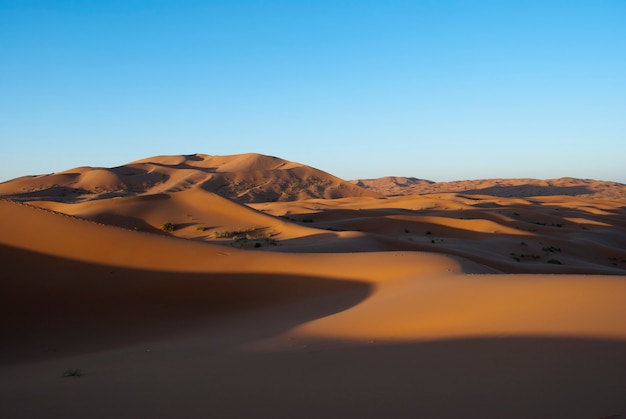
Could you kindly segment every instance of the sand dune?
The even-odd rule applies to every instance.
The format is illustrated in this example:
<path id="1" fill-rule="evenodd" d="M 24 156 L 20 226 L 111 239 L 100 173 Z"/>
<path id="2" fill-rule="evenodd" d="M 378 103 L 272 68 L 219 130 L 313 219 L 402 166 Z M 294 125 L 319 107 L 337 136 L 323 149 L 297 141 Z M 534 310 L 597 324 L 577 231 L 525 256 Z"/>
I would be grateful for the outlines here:
<path id="1" fill-rule="evenodd" d="M 2 304 L 2 350 L 0 411 L 4 417 L 132 417 L 211 416 L 314 417 L 336 415 L 348 417 L 417 416 L 452 417 L 469 413 L 483 417 L 524 417 L 533 416 L 600 417 L 625 411 L 621 388 L 626 350 L 625 276 L 537 276 L 466 275 L 490 271 L 466 260 L 419 252 L 320 254 L 261 253 L 112 227 L 18 203 L 2 201 L 1 253 L 4 266 Z M 81 368 L 81 378 L 61 378 L 65 371 Z M 571 394 L 583 391 L 588 397 L 571 399 Z M 112 403 L 101 404 L 104 393 Z"/>
<path id="2" fill-rule="evenodd" d="M 266 238 L 281 240 L 310 235 L 319 233 L 307 227 L 289 223 L 282 219 L 265 214 L 205 190 L 199 187 L 189 189 L 173 193 L 163 193 L 87 201 L 78 203 L 63 203 L 52 201 L 30 201 L 33 205 L 94 221 L 140 231 L 165 234 L 162 230 L 163 224 L 169 222 L 174 225 L 174 229 L 170 234 L 178 237 L 219 242 L 232 242 L 232 238 L 217 238 L 216 233 L 224 232 L 243 231 L 245 235 L 257 237 L 262 241 Z"/>
<path id="3" fill-rule="evenodd" d="M 504 184 L 477 183 L 463 192 L 381 197 L 305 166 L 271 157 L 250 154 L 235 156 L 167 156 L 145 159 L 112 169 L 83 167 L 47 176 L 20 178 L 0 185 L 0 219 L 0 258 L 3 264 L 0 299 L 0 416 L 9 418 L 54 417 L 273 417 L 341 417 L 518 418 L 541 417 L 596 418 L 626 416 L 623 380 L 626 375 L 626 203 L 611 187 L 565 179 L 538 185 L 525 180 Z M 415 179 L 389 178 L 394 187 L 437 187 Z M 504 190 L 517 193 L 512 197 L 496 196 Z M 546 191 L 577 193 L 544 196 Z M 161 229 L 169 221 L 174 230 Z"/>
<path id="4" fill-rule="evenodd" d="M 387 196 L 409 195 L 414 194 L 419 194 L 422 188 L 435 183 L 432 181 L 410 177 L 404 177 L 388 176 L 376 179 L 361 179 L 349 181 L 358 186 L 375 191 Z"/>
<path id="5" fill-rule="evenodd" d="M 555 179 L 483 179 L 443 182 L 435 182 L 413 178 L 393 177 L 385 177 L 377 179 L 362 179 L 350 181 L 351 183 L 387 196 L 445 193 L 457 193 L 511 197 L 548 196 L 556 195 L 577 196 L 595 198 L 622 199 L 626 198 L 626 185 L 616 182 L 587 179 L 580 179 L 567 177 Z"/>
<path id="6" fill-rule="evenodd" d="M 359 249 L 358 245 L 349 246 L 349 251 L 388 250 L 409 250 L 433 252 L 456 255 L 490 267 L 497 271 L 509 273 L 575 273 L 624 274 L 626 267 L 626 216 L 624 202 L 576 197 L 550 197 L 508 198 L 451 194 L 436 194 L 378 199 L 355 199 L 349 198 L 332 201 L 310 200 L 294 202 L 253 204 L 254 208 L 292 220 L 299 225 L 315 227 L 328 233 L 320 237 L 313 248 L 302 244 L 312 243 L 312 238 L 285 241 L 279 251 L 342 251 L 341 241 L 349 240 L 348 232 L 359 233 L 370 242 Z"/>
<path id="7" fill-rule="evenodd" d="M 0 196 L 23 200 L 39 199 L 73 202 L 122 196 L 149 195 L 179 191 L 198 185 L 206 190 L 240 202 L 259 202 L 316 198 L 335 198 L 357 196 L 379 196 L 378 193 L 361 188 L 315 168 L 269 156 L 249 153 L 229 156 L 212 156 L 200 154 L 182 156 L 158 156 L 133 162 L 114 168 L 101 168 L 81 167 L 55 174 L 23 177 L 0 184 Z"/>

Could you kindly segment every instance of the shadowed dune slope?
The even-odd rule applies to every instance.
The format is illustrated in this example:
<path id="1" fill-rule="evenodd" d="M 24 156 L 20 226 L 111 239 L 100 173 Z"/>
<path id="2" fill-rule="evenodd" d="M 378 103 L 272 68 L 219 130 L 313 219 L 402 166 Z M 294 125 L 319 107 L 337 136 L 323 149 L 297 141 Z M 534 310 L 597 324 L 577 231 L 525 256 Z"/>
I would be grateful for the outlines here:
<path id="1" fill-rule="evenodd" d="M 0 258 L 3 262 L 2 289 L 0 300 L 3 341 L 0 351 L 5 362 L 9 360 L 68 355 L 73 353 L 114 347 L 185 330 L 200 319 L 226 313 L 349 291 L 359 299 L 368 293 L 368 286 L 354 279 L 344 280 L 327 275 L 301 273 L 299 260 L 273 253 L 262 257 L 233 249 L 227 251 L 221 246 L 125 230 L 82 220 L 61 214 L 7 201 L 0 201 L 1 220 Z M 323 314 L 339 309 L 343 303 L 321 309 Z"/>
<path id="2" fill-rule="evenodd" d="M 301 274 L 291 274 L 220 272 L 178 272 L 121 267 L 117 265 L 90 263 L 0 245 L 0 257 L 3 261 L 2 295 L 0 299 L 0 330 L 4 339 L 0 349 L 0 363 L 62 357 L 142 343 L 170 337 L 199 328 L 210 328 L 225 316 L 260 308 L 314 298 L 330 294 L 347 294 L 345 299 L 337 304 L 320 306 L 314 316 L 324 316 L 356 303 L 366 297 L 369 291 L 367 284 L 353 281 L 332 280 Z M 310 319 L 311 314 L 305 313 L 293 317 L 289 327 Z"/>
<path id="3" fill-rule="evenodd" d="M 420 189 L 435 183 L 431 181 L 410 177 L 405 177 L 387 176 L 382 178 L 372 179 L 361 179 L 349 181 L 358 186 L 375 191 L 387 196 L 418 194 Z"/>
<path id="4" fill-rule="evenodd" d="M 626 199 L 626 185 L 616 182 L 587 179 L 580 179 L 568 177 L 544 180 L 536 179 L 487 179 L 465 180 L 446 182 L 433 182 L 412 178 L 390 177 L 375 179 L 361 179 L 350 182 L 386 196 L 452 193 L 457 193 L 485 195 L 504 197 L 521 197 L 558 195 L 577 196 L 592 198 L 619 199 Z"/>

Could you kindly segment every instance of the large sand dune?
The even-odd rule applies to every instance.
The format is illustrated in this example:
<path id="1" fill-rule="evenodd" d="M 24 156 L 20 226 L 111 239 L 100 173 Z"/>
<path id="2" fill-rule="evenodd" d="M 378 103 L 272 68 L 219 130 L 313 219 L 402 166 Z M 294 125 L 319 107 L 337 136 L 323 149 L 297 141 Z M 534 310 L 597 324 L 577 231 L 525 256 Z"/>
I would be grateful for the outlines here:
<path id="1" fill-rule="evenodd" d="M 193 185 L 197 185 L 208 191 L 242 202 L 259 202 L 313 198 L 335 198 L 357 196 L 381 196 L 377 193 L 361 188 L 325 172 L 299 163 L 291 162 L 274 157 L 250 153 L 230 156 L 212 156 L 200 154 L 181 156 L 158 156 L 133 162 L 114 168 L 79 167 L 55 174 L 23 177 L 0 184 L 0 196 L 23 200 L 40 199 L 73 202 L 123 196 L 133 196 L 147 194 L 169 193 L 186 189 Z"/>
<path id="2" fill-rule="evenodd" d="M 0 257 L 2 265 L 0 372 L 0 416 L 11 418 L 51 417 L 276 417 L 593 418 L 625 416 L 624 379 L 626 375 L 626 219 L 624 200 L 561 195 L 501 197 L 462 193 L 398 196 L 349 196 L 338 199 L 297 199 L 310 195 L 277 195 L 286 201 L 243 204 L 228 198 L 250 199 L 248 193 L 222 196 L 206 184 L 209 166 L 244 179 L 300 166 L 252 154 L 235 158 L 172 156 L 141 161 L 116 169 L 76 169 L 53 176 L 55 182 L 38 189 L 25 177 L 0 186 L 25 189 L 0 202 Z M 172 222 L 174 231 L 162 231 L 164 222 Z"/>

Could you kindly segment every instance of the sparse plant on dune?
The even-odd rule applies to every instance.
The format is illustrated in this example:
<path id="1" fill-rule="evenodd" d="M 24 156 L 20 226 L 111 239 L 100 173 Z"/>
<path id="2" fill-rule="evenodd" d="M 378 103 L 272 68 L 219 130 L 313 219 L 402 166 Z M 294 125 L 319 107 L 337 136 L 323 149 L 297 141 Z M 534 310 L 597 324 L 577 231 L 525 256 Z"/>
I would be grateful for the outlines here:
<path id="1" fill-rule="evenodd" d="M 238 236 L 245 236 L 249 233 L 253 232 L 257 230 L 257 227 L 252 227 L 250 228 L 244 229 L 240 228 L 235 230 L 219 230 L 214 232 L 213 234 L 215 238 L 235 238 Z"/>
<path id="2" fill-rule="evenodd" d="M 162 231 L 169 232 L 173 232 L 175 229 L 175 225 L 171 222 L 167 221 L 169 222 L 162 223 L 164 224 L 161 226 Z"/>
<path id="3" fill-rule="evenodd" d="M 84 374 L 81 369 L 68 369 L 63 373 L 62 377 L 80 377 L 84 376 Z"/>
<path id="4" fill-rule="evenodd" d="M 541 256 L 533 254 L 521 254 L 511 253 L 512 258 L 518 262 L 521 262 L 522 259 L 531 259 L 536 260 L 541 258 Z"/>
<path id="5" fill-rule="evenodd" d="M 265 228 L 259 228 L 255 226 L 250 228 L 225 231 L 224 230 L 214 231 L 213 234 L 214 238 L 229 238 L 237 243 L 244 244 L 250 241 L 256 241 L 255 247 L 260 247 L 256 245 L 264 242 L 268 244 L 275 245 L 279 242 L 272 237 L 280 233 L 273 233 L 269 231 L 264 232 Z"/>
<path id="6" fill-rule="evenodd" d="M 561 252 L 561 249 L 551 245 L 552 246 L 546 246 L 542 247 L 542 249 L 546 254 L 547 256 L 548 252 L 554 253 L 557 252 Z"/>

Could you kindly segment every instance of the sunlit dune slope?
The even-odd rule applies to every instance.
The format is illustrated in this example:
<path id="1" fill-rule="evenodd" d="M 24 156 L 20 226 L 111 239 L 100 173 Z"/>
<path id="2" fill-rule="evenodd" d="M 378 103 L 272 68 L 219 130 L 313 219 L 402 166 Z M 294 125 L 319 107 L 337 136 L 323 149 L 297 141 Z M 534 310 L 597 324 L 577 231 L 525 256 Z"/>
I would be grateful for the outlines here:
<path id="1" fill-rule="evenodd" d="M 0 196 L 23 200 L 52 200 L 70 202 L 108 198 L 118 196 L 150 195 L 180 191 L 195 186 L 241 202 L 258 202 L 315 198 L 335 198 L 355 196 L 380 196 L 375 192 L 361 188 L 320 170 L 298 163 L 259 154 L 250 153 L 230 156 L 212 156 L 201 154 L 173 156 L 158 156 L 137 161 L 116 168 L 103 168 L 81 167 L 54 174 L 22 177 L 0 184 Z"/>
<path id="2" fill-rule="evenodd" d="M 368 254 L 292 254 L 257 252 L 198 241 L 134 231 L 92 222 L 53 211 L 5 200 L 0 200 L 0 207 L 2 211 L 0 244 L 20 249 L 89 263 L 93 262 L 108 265 L 136 269 L 181 272 L 255 272 L 287 274 L 305 272 L 329 278 L 358 280 L 362 277 L 381 280 L 398 274 L 445 272 L 451 271 L 488 272 L 486 268 L 457 258 L 413 252 L 388 252 Z M 337 260 L 350 263 L 323 264 Z M 389 261 L 394 268 L 390 268 L 383 261 Z"/>
<path id="3" fill-rule="evenodd" d="M 220 235 L 230 236 L 236 232 L 264 243 L 265 239 L 284 240 L 320 233 L 316 230 L 288 222 L 283 219 L 266 214 L 235 202 L 197 186 L 176 192 L 92 200 L 75 203 L 65 203 L 53 201 L 30 201 L 33 205 L 101 223 L 142 231 L 163 234 L 170 234 L 177 237 L 218 242 L 233 242 L 233 237 L 219 237 Z M 162 226 L 168 222 L 173 224 L 173 231 L 165 233 Z"/>
<path id="4" fill-rule="evenodd" d="M 626 277 L 562 275 L 558 276 L 536 275 L 495 275 L 471 276 L 407 277 L 384 283 L 371 297 L 355 307 L 303 325 L 290 333 L 290 337 L 369 341 L 374 340 L 388 341 L 414 339 L 443 339 L 480 336 L 508 337 L 512 336 L 589 337 L 626 340 L 626 309 L 623 302 L 626 297 Z"/>

